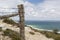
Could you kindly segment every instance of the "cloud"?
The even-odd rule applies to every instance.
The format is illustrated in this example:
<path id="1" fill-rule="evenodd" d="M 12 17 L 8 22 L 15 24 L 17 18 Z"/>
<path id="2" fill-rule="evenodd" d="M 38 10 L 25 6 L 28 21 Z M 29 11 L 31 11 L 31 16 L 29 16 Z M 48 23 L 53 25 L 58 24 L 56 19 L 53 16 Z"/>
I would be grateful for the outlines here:
<path id="1" fill-rule="evenodd" d="M 4 1 L 0 1 L 0 7 L 4 6 L 15 7 L 19 4 L 22 4 L 24 2 L 21 0 L 6 0 Z"/>
<path id="2" fill-rule="evenodd" d="M 27 13 L 26 19 L 31 20 L 60 20 L 60 0 L 44 0 L 44 2 L 40 3 L 37 5 L 31 3 L 27 1 L 25 3 L 25 9 L 26 15 Z"/>
<path id="3" fill-rule="evenodd" d="M 7 9 L 9 8 L 17 8 L 17 5 L 22 4 L 23 4 L 23 1 L 21 0 L 0 0 L 0 12 L 11 12 L 15 11 L 14 12 L 18 10 L 16 9 Z M 7 13 L 3 13 L 5 14 L 7 14 Z M 6 9 L 4 9 L 5 7 Z M 0 13 L 1 15 L 2 13 Z M 9 14 L 10 13 L 8 13 L 8 14 Z"/>
<path id="4" fill-rule="evenodd" d="M 25 19 L 28 20 L 60 20 L 60 0 L 45 0 L 42 2 L 38 4 L 37 5 L 32 3 L 27 0 L 8 0 L 4 1 L 0 1 L 0 8 L 2 7 L 5 8 L 3 7 L 9 8 L 13 8 L 17 7 L 18 4 L 24 4 L 25 12 Z M 6 10 L 8 9 L 4 10 L 5 9 L 1 10 L 1 8 L 0 11 L 9 11 L 11 10 Z M 12 11 L 14 11 L 13 9 Z"/>

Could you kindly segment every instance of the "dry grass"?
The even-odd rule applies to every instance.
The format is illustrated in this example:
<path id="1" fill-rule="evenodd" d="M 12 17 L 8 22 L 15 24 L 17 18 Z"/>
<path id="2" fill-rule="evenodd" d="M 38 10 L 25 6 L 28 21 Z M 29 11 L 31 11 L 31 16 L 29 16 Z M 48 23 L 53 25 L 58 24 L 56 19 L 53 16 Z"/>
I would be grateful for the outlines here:
<path id="1" fill-rule="evenodd" d="M 20 40 L 20 38 L 19 33 L 16 32 L 12 30 L 8 29 L 5 30 L 3 35 L 5 36 L 9 36 L 9 37 L 13 39 L 11 40 Z"/>
<path id="2" fill-rule="evenodd" d="M 55 40 L 60 40 L 60 34 L 56 34 L 55 30 L 54 32 L 44 31 L 37 30 L 32 28 L 32 30 L 34 30 L 36 32 L 42 33 L 44 35 L 48 38 L 53 38 Z"/>
<path id="3" fill-rule="evenodd" d="M 16 22 L 9 18 L 6 18 L 2 21 L 8 24 L 14 25 L 18 24 Z"/>

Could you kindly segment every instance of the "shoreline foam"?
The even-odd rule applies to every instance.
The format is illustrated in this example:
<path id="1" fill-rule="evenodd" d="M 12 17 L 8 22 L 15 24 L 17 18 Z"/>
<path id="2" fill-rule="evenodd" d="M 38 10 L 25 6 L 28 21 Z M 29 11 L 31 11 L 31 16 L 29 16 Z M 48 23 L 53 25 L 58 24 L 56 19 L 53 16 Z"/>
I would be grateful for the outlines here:
<path id="1" fill-rule="evenodd" d="M 34 29 L 44 31 L 53 32 L 53 30 L 44 29 L 40 29 L 32 26 L 33 25 L 27 25 L 28 27 L 32 27 Z M 56 32 L 59 33 L 60 33 L 60 31 Z"/>

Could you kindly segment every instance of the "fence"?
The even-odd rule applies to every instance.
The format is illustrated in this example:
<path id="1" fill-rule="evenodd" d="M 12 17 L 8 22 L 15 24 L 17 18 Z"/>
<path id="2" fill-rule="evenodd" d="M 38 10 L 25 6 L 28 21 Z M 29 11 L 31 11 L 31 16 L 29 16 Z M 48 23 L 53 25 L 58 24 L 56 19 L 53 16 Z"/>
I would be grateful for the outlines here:
<path id="1" fill-rule="evenodd" d="M 19 20 L 20 32 L 20 36 L 21 40 L 25 40 L 25 30 L 24 25 L 25 27 L 24 20 L 24 8 L 23 4 L 19 5 L 18 4 L 18 8 L 6 8 L 9 9 L 15 9 L 13 10 L 18 9 L 18 12 L 12 12 L 11 13 L 15 13 L 16 14 L 12 14 L 0 16 L 0 19 L 2 19 L 15 16 L 19 15 L 20 21 Z M 11 12 L 1 12 L 0 13 L 9 13 Z M 5 8 L 0 8 L 1 9 L 7 9 Z"/>

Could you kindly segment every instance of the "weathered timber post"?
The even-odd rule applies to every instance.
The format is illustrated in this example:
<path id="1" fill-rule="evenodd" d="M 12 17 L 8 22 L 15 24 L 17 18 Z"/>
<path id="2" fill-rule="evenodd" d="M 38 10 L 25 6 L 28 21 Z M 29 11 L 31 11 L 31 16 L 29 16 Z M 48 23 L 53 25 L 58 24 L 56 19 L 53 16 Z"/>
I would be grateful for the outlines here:
<path id="1" fill-rule="evenodd" d="M 25 29 L 24 18 L 24 8 L 23 4 L 19 5 L 18 6 L 18 10 L 20 21 L 19 20 L 20 32 L 20 36 L 21 40 L 25 40 Z"/>

